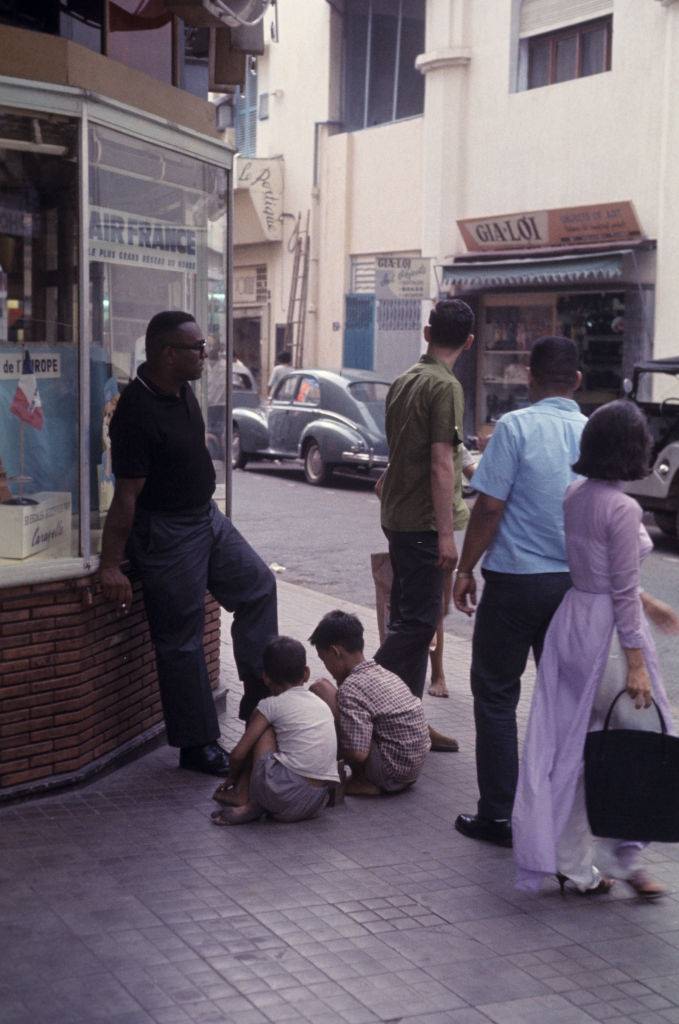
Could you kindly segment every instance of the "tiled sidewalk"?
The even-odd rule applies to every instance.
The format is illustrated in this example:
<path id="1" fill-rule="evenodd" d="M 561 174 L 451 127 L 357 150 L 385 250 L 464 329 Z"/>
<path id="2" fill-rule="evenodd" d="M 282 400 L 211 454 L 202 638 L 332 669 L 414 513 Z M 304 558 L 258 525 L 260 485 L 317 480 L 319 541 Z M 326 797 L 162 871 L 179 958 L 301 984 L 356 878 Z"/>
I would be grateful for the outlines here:
<path id="1" fill-rule="evenodd" d="M 0 810 L 0 1021 L 4 1024 L 187 1024 L 191 1022 L 354 1024 L 388 1021 L 416 1024 L 571 1024 L 603 1020 L 618 1024 L 679 1024 L 679 848 L 657 846 L 647 854 L 656 875 L 667 882 L 672 892 L 659 906 L 641 905 L 620 884 L 605 900 L 561 899 L 556 884 L 534 899 L 513 890 L 511 852 L 465 840 L 450 827 L 456 812 L 475 810 L 472 713 L 468 693 L 469 645 L 449 638 L 445 657 L 452 699 L 425 702 L 433 723 L 461 739 L 458 755 L 431 754 L 418 785 L 405 795 L 368 801 L 351 799 L 312 822 L 287 826 L 264 822 L 231 830 L 210 826 L 212 780 L 176 769 L 176 753 L 165 747 L 83 790 Z M 334 602 L 303 588 L 280 584 L 281 627 L 303 639 Z M 377 646 L 372 611 L 356 608 L 368 627 L 368 650 Z M 241 729 L 230 717 L 223 726 L 230 743 Z M 228 707 L 238 707 L 233 690 Z"/>

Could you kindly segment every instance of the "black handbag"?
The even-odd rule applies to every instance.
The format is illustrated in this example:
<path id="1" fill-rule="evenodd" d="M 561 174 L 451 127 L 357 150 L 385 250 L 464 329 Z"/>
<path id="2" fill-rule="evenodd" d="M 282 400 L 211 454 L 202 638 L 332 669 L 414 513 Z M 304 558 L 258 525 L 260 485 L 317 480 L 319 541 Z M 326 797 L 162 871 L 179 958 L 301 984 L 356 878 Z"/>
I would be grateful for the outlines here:
<path id="1" fill-rule="evenodd" d="M 657 733 L 624 729 L 608 729 L 615 704 L 627 690 L 622 690 L 611 703 L 602 731 L 588 732 L 585 745 L 585 786 L 587 814 L 593 836 L 651 842 L 679 842 L 679 738 L 668 735 L 665 721 L 655 701 L 654 705 L 660 721 L 661 731 Z"/>

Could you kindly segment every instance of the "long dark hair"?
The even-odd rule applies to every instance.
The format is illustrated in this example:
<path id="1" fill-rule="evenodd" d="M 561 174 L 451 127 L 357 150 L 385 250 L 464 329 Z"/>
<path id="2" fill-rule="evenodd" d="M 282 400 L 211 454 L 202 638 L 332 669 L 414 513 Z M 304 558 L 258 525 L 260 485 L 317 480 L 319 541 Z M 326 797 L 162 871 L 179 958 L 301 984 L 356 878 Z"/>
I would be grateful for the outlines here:
<path id="1" fill-rule="evenodd" d="M 601 480 L 639 480 L 650 472 L 650 460 L 653 441 L 644 413 L 630 400 L 623 399 L 614 401 L 600 407 L 590 417 L 585 427 L 581 438 L 579 458 L 572 468 L 577 473 L 589 478 Z"/>

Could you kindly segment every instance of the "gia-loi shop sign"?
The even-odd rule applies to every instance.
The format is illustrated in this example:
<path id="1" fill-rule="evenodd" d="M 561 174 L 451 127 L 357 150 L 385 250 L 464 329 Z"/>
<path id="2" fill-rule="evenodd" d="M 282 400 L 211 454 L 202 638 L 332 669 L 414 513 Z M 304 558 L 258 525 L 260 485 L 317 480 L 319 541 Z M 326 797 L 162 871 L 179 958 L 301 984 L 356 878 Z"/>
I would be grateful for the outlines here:
<path id="1" fill-rule="evenodd" d="M 625 201 L 614 203 L 507 214 L 481 218 L 459 220 L 457 224 L 469 251 L 483 251 L 539 247 L 554 247 L 611 242 L 633 241 L 642 237 L 641 229 L 631 202 Z"/>
<path id="2" fill-rule="evenodd" d="M 197 269 L 198 248 L 206 231 L 195 226 L 179 225 L 92 205 L 90 209 L 89 232 L 89 256 L 91 260 L 155 269 L 195 273 Z"/>
<path id="3" fill-rule="evenodd" d="M 411 300 L 426 300 L 430 294 L 430 262 L 429 258 L 377 256 L 375 260 L 375 295 L 378 300 L 402 299 Z"/>

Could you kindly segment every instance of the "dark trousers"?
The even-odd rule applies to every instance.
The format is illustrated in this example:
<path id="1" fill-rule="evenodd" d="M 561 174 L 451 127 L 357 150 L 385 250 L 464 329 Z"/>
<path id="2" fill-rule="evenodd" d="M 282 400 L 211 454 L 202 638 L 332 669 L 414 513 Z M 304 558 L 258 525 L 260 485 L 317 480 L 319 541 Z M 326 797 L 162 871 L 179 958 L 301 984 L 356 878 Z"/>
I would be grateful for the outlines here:
<path id="1" fill-rule="evenodd" d="M 518 774 L 518 748 L 516 710 L 520 695 L 520 682 L 531 648 L 537 664 L 540 657 L 547 628 L 564 595 L 571 585 L 569 573 L 553 573 L 520 575 L 483 571 L 485 585 L 477 611 L 473 637 L 471 676 L 476 732 L 476 757 L 479 792 L 478 814 L 484 817 L 507 820 L 511 815 Z"/>
<path id="2" fill-rule="evenodd" d="M 375 655 L 375 660 L 382 666 L 398 675 L 419 699 L 423 696 L 427 667 L 429 647 L 441 614 L 443 574 L 438 565 L 438 534 L 432 531 L 410 532 L 385 530 L 393 573 L 388 634 Z"/>
<path id="3" fill-rule="evenodd" d="M 160 689 L 169 745 L 183 747 L 200 746 L 216 741 L 220 732 L 205 660 L 203 644 L 205 595 L 208 590 L 223 608 L 234 613 L 232 632 L 234 658 L 245 690 L 238 714 L 245 720 L 268 691 L 262 680 L 262 651 L 268 639 L 277 634 L 276 581 L 268 567 L 213 503 L 200 512 L 168 515 L 138 512 L 128 546 L 130 557 L 142 580 L 145 606 L 155 650 Z"/>

